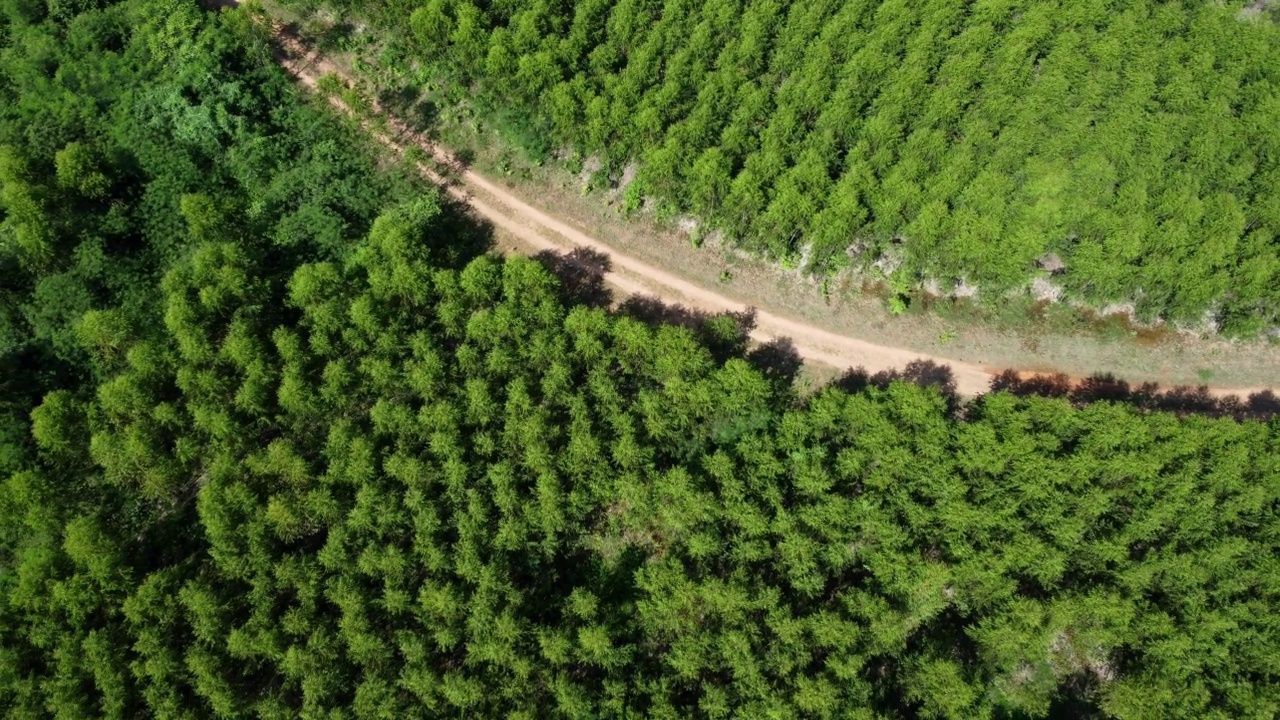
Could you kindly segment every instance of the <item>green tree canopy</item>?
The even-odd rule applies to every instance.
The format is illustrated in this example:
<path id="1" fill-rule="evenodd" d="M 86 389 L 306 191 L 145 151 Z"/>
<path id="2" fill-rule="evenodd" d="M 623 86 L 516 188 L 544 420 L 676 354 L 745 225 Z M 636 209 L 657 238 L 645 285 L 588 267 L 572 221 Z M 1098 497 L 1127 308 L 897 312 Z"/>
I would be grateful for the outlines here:
<path id="1" fill-rule="evenodd" d="M 20 100 L 0 109 L 0 171 L 37 201 L 54 253 L 35 259 L 18 242 L 3 245 L 0 295 L 11 341 L 0 348 L 0 705 L 5 717 L 623 717 L 1254 717 L 1279 709 L 1280 421 L 1231 421 L 995 392 L 958 409 L 942 392 L 899 381 L 854 391 L 831 386 L 806 397 L 753 363 L 736 317 L 711 318 L 699 331 L 564 301 L 556 277 L 536 261 L 478 253 L 454 207 L 377 160 L 352 132 L 305 103 L 262 51 L 260 34 L 237 13 L 205 14 L 174 0 L 128 0 L 114 6 L 7 15 L 3 89 Z M 69 95 L 85 117 L 55 142 L 25 142 L 51 126 L 44 111 Z M 629 6 L 616 31 L 642 33 L 661 8 Z M 520 49 L 554 21 L 540 15 L 508 40 Z M 755 10 L 747 40 L 760 43 L 777 12 Z M 101 64 L 120 72 L 118 85 L 79 82 Z M 5 194 L 5 239 L 27 220 Z M 99 37 L 87 52 L 40 38 Z M 797 189 L 817 180 L 763 163 Z M 1237 221 L 1225 199 L 1209 209 L 1226 228 Z M 470 12 L 447 4 L 453 36 Z M 826 14 L 791 12 L 817 31 Z M 694 8 L 671 5 L 672 23 Z"/>

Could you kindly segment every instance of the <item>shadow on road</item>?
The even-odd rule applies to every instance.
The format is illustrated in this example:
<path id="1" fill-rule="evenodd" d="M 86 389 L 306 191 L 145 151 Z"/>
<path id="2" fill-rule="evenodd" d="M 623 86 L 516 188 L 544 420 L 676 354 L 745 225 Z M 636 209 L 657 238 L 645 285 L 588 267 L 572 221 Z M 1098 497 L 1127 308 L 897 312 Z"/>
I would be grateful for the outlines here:
<path id="1" fill-rule="evenodd" d="M 545 250 L 533 255 L 532 259 L 540 263 L 560 281 L 560 297 L 566 306 L 585 305 L 601 308 L 609 308 L 613 303 L 612 293 L 605 283 L 605 275 L 611 270 L 610 258 L 604 253 L 588 248 L 578 248 L 569 252 Z"/>
<path id="2" fill-rule="evenodd" d="M 614 294 L 606 284 L 605 277 L 612 269 L 609 255 L 589 248 L 578 248 L 568 252 L 542 251 L 532 257 L 559 279 L 562 301 L 567 305 L 587 305 L 637 320 L 651 326 L 673 325 L 689 329 L 703 346 L 709 349 L 718 364 L 733 358 L 742 358 L 758 369 L 771 382 L 790 386 L 804 362 L 790 340 L 783 337 L 751 348 L 750 334 L 757 324 L 754 309 L 739 313 L 710 313 L 663 301 L 653 296 L 630 296 L 615 304 Z"/>
<path id="3" fill-rule="evenodd" d="M 863 367 L 849 369 L 831 384 L 850 393 L 859 393 L 870 387 L 886 388 L 894 381 L 899 380 L 908 382 L 924 388 L 932 387 L 937 389 L 947 401 L 949 411 L 954 413 L 960 406 L 960 401 L 953 372 L 950 366 L 929 360 L 919 359 L 910 362 L 902 368 L 882 371 L 872 374 Z"/>
<path id="4" fill-rule="evenodd" d="M 1149 411 L 1166 411 L 1181 415 L 1198 415 L 1263 420 L 1280 415 L 1280 397 L 1269 391 L 1252 394 L 1245 399 L 1235 396 L 1215 397 L 1204 387 L 1181 386 L 1162 390 L 1157 383 L 1146 383 L 1134 386 L 1109 374 L 1099 373 L 1076 383 L 1064 374 L 1023 378 L 1014 370 L 1006 370 L 992 380 L 992 391 L 1006 391 L 1019 396 L 1040 396 L 1064 398 L 1079 406 L 1102 401 L 1121 402 Z"/>

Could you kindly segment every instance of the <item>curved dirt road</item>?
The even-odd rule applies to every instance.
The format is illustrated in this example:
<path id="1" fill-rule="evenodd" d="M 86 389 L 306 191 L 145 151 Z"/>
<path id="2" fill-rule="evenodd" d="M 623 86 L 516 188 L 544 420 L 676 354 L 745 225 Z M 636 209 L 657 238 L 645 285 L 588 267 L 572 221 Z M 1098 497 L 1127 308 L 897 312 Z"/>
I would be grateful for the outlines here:
<path id="1" fill-rule="evenodd" d="M 583 247 L 607 256 L 612 267 L 604 279 L 625 294 L 656 296 L 659 300 L 709 312 L 742 312 L 753 308 L 623 253 L 523 201 L 512 192 L 471 169 L 463 167 L 455 178 L 446 178 L 430 166 L 419 163 L 419 170 L 453 197 L 471 206 L 477 213 L 536 251 L 548 250 L 564 252 Z M 783 338 L 789 339 L 800 357 L 841 369 L 861 366 L 872 373 L 901 368 L 911 361 L 926 360 L 951 367 L 958 393 L 971 397 L 988 391 L 995 374 L 1005 368 L 992 368 L 873 343 L 834 333 L 755 307 L 756 326 L 751 333 L 752 339 L 764 343 Z M 332 74 L 351 84 L 350 78 L 336 65 L 276 26 L 274 34 L 283 51 L 279 62 L 304 85 L 314 90 L 322 76 Z M 408 147 L 417 146 L 445 167 L 462 167 L 450 154 L 374 104 L 373 111 L 386 121 L 386 126 L 394 132 L 394 137 L 366 124 L 373 136 L 398 154 Z M 1206 388 L 1213 396 L 1246 395 L 1272 390 L 1264 387 Z M 331 95 L 330 102 L 345 113 L 353 112 L 341 99 Z"/>

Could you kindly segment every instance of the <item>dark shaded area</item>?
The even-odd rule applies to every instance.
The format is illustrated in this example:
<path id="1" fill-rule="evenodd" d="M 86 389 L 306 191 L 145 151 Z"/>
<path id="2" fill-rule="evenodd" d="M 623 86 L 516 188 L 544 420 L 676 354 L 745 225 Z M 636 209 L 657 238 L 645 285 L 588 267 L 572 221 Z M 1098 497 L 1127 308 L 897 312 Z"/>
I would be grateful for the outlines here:
<path id="1" fill-rule="evenodd" d="M 786 386 L 793 383 L 803 364 L 803 361 L 790 338 L 780 337 L 752 349 L 745 358 L 774 384 Z"/>
<path id="2" fill-rule="evenodd" d="M 960 406 L 953 372 L 950 367 L 930 360 L 920 359 L 909 362 L 903 369 L 886 370 L 871 375 L 864 367 L 851 368 L 831 384 L 850 393 L 862 392 L 869 387 L 885 388 L 895 380 L 901 380 L 923 387 L 937 388 L 947 401 L 949 411 L 954 413 Z"/>
<path id="3" fill-rule="evenodd" d="M 434 125 L 439 116 L 439 106 L 430 100 L 422 98 L 419 88 L 413 85 L 406 84 L 397 87 L 380 89 L 376 98 L 377 103 L 414 132 L 425 133 Z"/>
<path id="4" fill-rule="evenodd" d="M 567 253 L 546 250 L 533 255 L 534 259 L 560 280 L 560 297 L 566 305 L 584 305 L 608 309 L 612 304 L 612 295 L 603 278 L 612 269 L 609 256 L 601 252 L 587 248 L 578 248 Z"/>
<path id="5" fill-rule="evenodd" d="M 351 50 L 356 41 L 356 26 L 347 20 L 338 20 L 338 22 L 313 22 L 304 24 L 295 19 L 287 22 L 278 22 L 275 27 L 280 36 L 287 37 L 302 43 L 320 53 L 328 54 L 341 53 Z M 202 4 L 216 8 L 232 8 L 241 4 L 241 0 L 201 0 Z"/>
<path id="6" fill-rule="evenodd" d="M 994 377 L 991 384 L 991 392 L 1007 391 L 1020 396 L 1036 395 L 1055 398 L 1066 397 L 1071 393 L 1072 387 L 1069 377 L 1064 374 L 1046 375 L 1038 375 L 1033 377 L 1021 378 L 1018 372 L 1013 370 L 1006 370 Z"/>
<path id="7" fill-rule="evenodd" d="M 438 262 L 443 266 L 459 270 L 476 258 L 493 250 L 495 245 L 493 225 L 487 220 L 479 216 L 469 205 L 454 199 L 442 192 L 438 195 L 442 213 L 433 221 L 432 233 L 440 232 L 438 236 L 451 238 Z"/>
<path id="8" fill-rule="evenodd" d="M 653 296 L 631 296 L 617 307 L 617 313 L 651 325 L 668 324 L 686 328 L 693 332 L 700 342 L 710 350 L 717 363 L 723 363 L 734 357 L 746 357 L 750 333 L 756 326 L 756 312 L 753 307 L 739 313 L 730 312 L 714 314 L 664 302 Z"/>
<path id="9" fill-rule="evenodd" d="M 1257 393 L 1243 400 L 1237 397 L 1216 398 L 1204 387 L 1178 387 L 1162 390 L 1155 382 L 1134 386 L 1110 374 L 1098 373 L 1074 384 L 1066 374 L 1020 377 L 1016 371 L 1006 370 L 992 380 L 991 391 L 1008 391 L 1016 395 L 1067 398 L 1078 407 L 1098 401 L 1123 402 L 1145 410 L 1224 417 L 1266 419 L 1280 414 L 1280 398 L 1270 392 Z M 651 325 L 670 324 L 690 329 L 721 364 L 734 356 L 746 359 L 770 381 L 781 386 L 791 385 L 804 363 L 790 338 L 778 338 L 749 350 L 749 337 L 756 324 L 754 308 L 745 312 L 713 314 L 666 302 L 652 296 L 629 296 L 612 311 Z M 532 256 L 560 280 L 561 298 L 567 305 L 582 305 L 610 309 L 614 299 L 604 277 L 612 268 L 609 255 L 586 247 L 567 252 L 544 251 Z M 831 384 L 849 393 L 859 393 L 870 387 L 885 388 L 896 379 L 939 390 L 953 415 L 961 406 L 953 372 L 950 366 L 922 359 L 909 362 L 904 368 L 871 373 L 861 367 L 848 370 Z M 476 242 L 491 242 L 491 236 L 482 236 Z"/>
<path id="10" fill-rule="evenodd" d="M 1270 391 L 1255 393 L 1244 399 L 1237 396 L 1216 397 L 1210 394 L 1207 387 L 1179 386 L 1163 390 L 1155 383 L 1145 383 L 1135 386 L 1106 373 L 1095 374 L 1075 385 L 1065 374 L 1021 378 L 1016 371 L 1007 370 L 993 378 L 991 391 L 1006 391 L 1019 396 L 1040 396 L 1065 398 L 1078 407 L 1101 401 L 1126 403 L 1146 411 L 1163 411 L 1183 415 L 1204 415 L 1212 417 L 1230 417 L 1238 420 L 1251 419 L 1265 420 L 1280 415 L 1280 398 Z"/>
<path id="11" fill-rule="evenodd" d="M 608 254 L 588 248 L 577 248 L 569 252 L 543 251 L 531 256 L 560 280 L 560 296 L 565 305 L 585 305 L 609 310 L 653 326 L 667 324 L 683 327 L 693 332 L 700 342 L 706 345 L 720 364 L 736 356 L 747 360 L 772 382 L 781 385 L 791 385 L 804 363 L 790 338 L 778 338 L 749 350 L 751 332 L 756 324 L 754 308 L 740 313 L 710 313 L 663 301 L 653 296 L 630 296 L 613 309 L 613 294 L 605 282 L 605 276 L 613 268 Z"/>
<path id="12" fill-rule="evenodd" d="M 312 26 L 307 38 L 318 51 L 325 53 L 335 53 L 349 51 L 356 40 L 355 26 L 346 20 L 323 25 L 317 24 Z M 296 23 L 292 23 L 288 26 L 296 37 L 299 29 Z"/>
<path id="13" fill-rule="evenodd" d="M 473 165 L 475 158 L 475 152 L 468 148 L 461 148 L 455 150 L 452 154 L 452 162 L 448 165 L 449 169 L 460 174 L 468 169 Z"/>

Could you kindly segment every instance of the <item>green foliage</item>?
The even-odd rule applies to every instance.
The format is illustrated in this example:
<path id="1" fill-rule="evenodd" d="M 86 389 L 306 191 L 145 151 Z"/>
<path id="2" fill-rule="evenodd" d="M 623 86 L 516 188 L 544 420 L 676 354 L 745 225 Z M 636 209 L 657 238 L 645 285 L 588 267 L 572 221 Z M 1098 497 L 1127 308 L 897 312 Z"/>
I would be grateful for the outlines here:
<path id="1" fill-rule="evenodd" d="M 1057 280 L 1072 298 L 1097 305 L 1134 301 L 1142 317 L 1198 322 L 1211 310 L 1227 333 L 1249 335 L 1280 323 L 1280 208 L 1274 191 L 1280 172 L 1280 25 L 1260 20 L 1264 7 L 1250 5 L 1259 22 L 1241 18 L 1241 3 L 1057 2 L 829 2 L 825 0 L 714 0 L 698 3 L 621 0 L 582 2 L 436 0 L 411 10 L 398 2 L 328 3 L 375 20 L 389 41 L 412 48 L 402 65 L 424 60 L 456 86 L 476 89 L 480 106 L 514 143 L 541 157 L 546 146 L 564 146 L 617 163 L 641 161 L 640 182 L 675 213 L 692 213 L 761 255 L 788 258 L 808 247 L 810 271 L 844 264 L 855 247 L 855 263 L 869 270 L 893 245 L 907 275 L 949 283 L 960 277 L 998 297 L 1033 280 L 1041 259 L 1052 252 L 1066 263 Z"/>
<path id="2" fill-rule="evenodd" d="M 557 280 L 535 261 L 471 253 L 459 220 L 432 192 L 382 173 L 343 127 L 300 102 L 235 12 L 204 15 L 179 2 L 131 1 L 56 19 L 72 33 L 94 22 L 127 28 L 113 44 L 54 52 L 59 77 L 91 77 L 106 64 L 119 82 L 54 90 L 21 72 L 62 25 L 28 25 L 2 58 L 19 102 L 0 113 L 1 178 L 37 199 L 51 255 L 4 249 L 0 294 L 15 339 L 1 356 L 0 437 L 0 704 L 7 717 L 1237 717 L 1273 715 L 1280 703 L 1276 609 L 1280 602 L 1280 423 L 1229 422 L 993 393 L 955 414 L 942 394 L 903 383 L 851 393 L 832 387 L 804 400 L 747 361 L 743 317 L 719 316 L 694 331 L 562 303 Z M 464 46 L 478 8 L 445 2 L 419 23 Z M 33 142 L 66 92 L 90 109 L 73 138 Z M 761 40 L 773 17 L 754 10 L 747 39 Z"/>
<path id="3" fill-rule="evenodd" d="M 98 170 L 99 163 L 94 157 L 91 150 L 81 143 L 70 143 L 55 155 L 55 161 L 58 185 L 71 189 L 88 198 L 97 199 L 103 197 L 109 189 L 109 182 L 106 176 Z"/>

